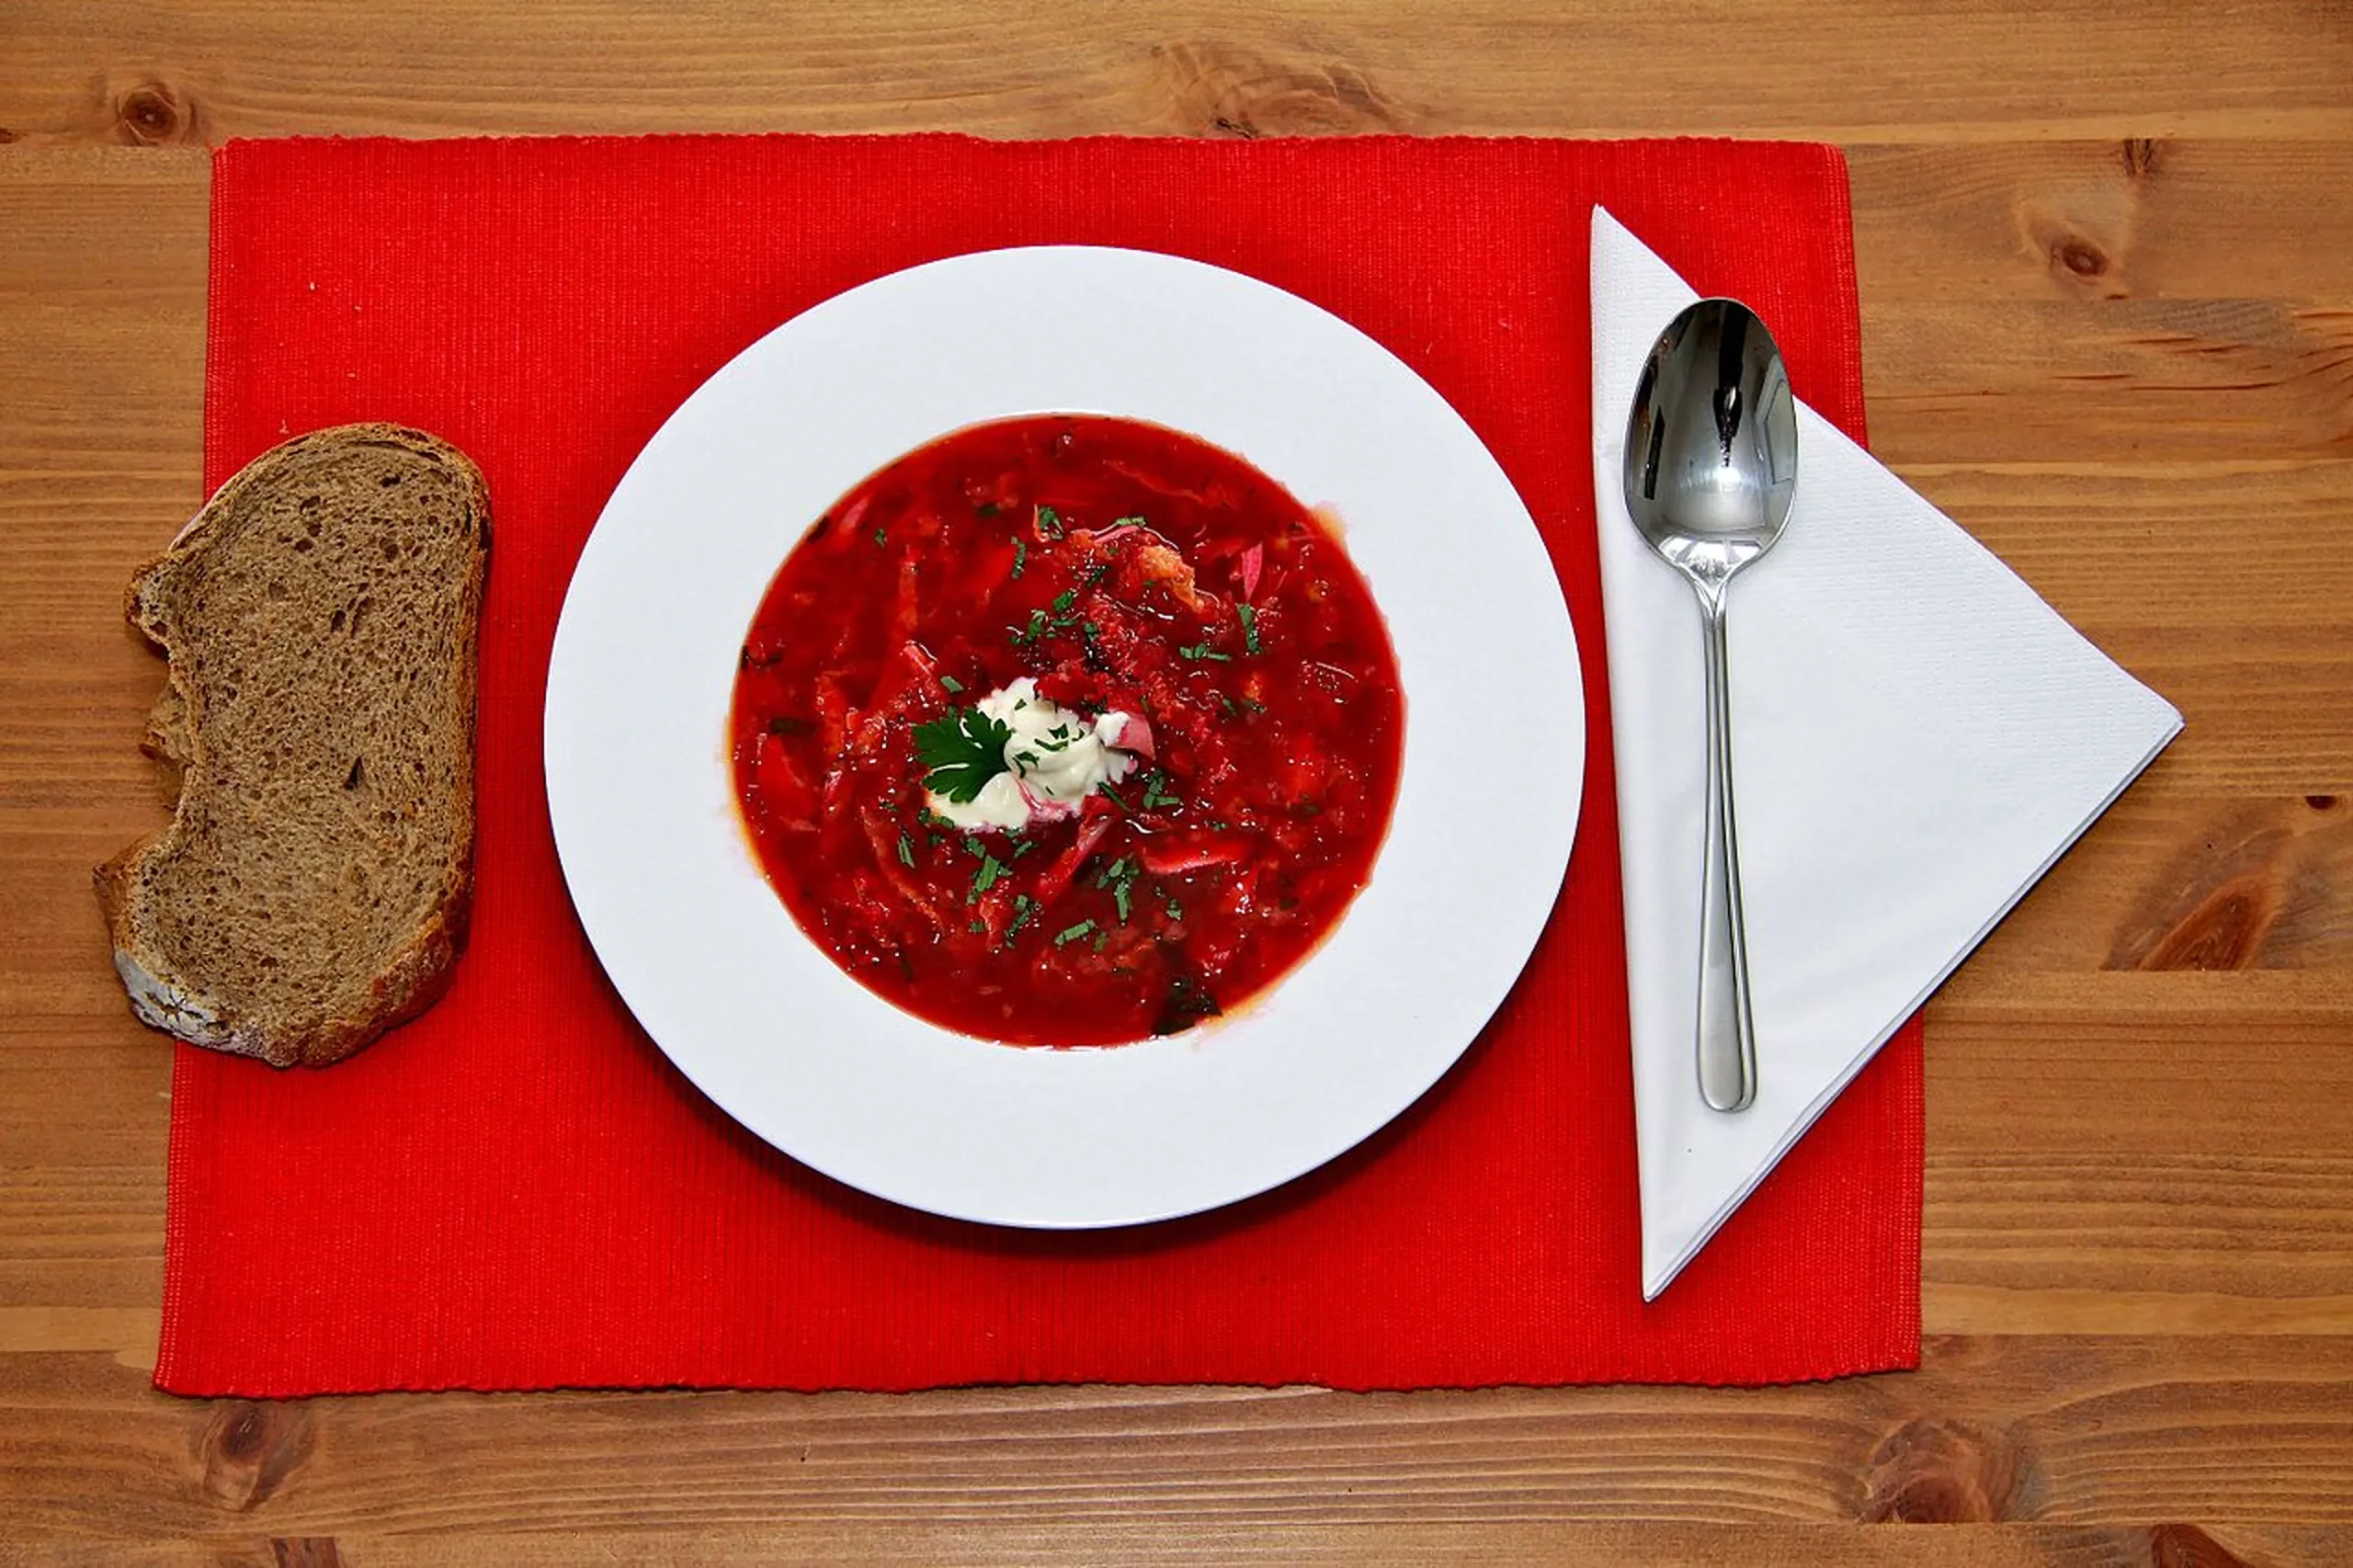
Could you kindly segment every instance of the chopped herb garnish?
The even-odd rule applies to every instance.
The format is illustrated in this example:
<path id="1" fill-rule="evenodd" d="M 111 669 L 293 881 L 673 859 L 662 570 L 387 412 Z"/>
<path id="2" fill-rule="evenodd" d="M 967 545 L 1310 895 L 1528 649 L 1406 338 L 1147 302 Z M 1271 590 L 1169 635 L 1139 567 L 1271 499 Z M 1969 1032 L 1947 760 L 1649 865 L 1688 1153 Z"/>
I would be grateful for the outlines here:
<path id="1" fill-rule="evenodd" d="M 1148 810 L 1179 803 L 1179 798 L 1165 790 L 1165 774 L 1155 770 L 1147 779 L 1146 791 L 1142 801 L 1142 806 Z"/>
<path id="2" fill-rule="evenodd" d="M 903 828 L 899 833 L 897 843 L 897 856 L 902 864 L 912 869 L 915 864 L 912 842 L 906 831 Z"/>
<path id="3" fill-rule="evenodd" d="M 1007 941 L 1035 915 L 1039 905 L 1027 893 L 1016 894 L 1016 913 L 1005 934 Z"/>
<path id="4" fill-rule="evenodd" d="M 1039 766 L 1040 758 L 1035 752 L 1025 749 L 1014 754 L 1014 760 L 1024 769 L 1034 769 Z"/>
<path id="5" fill-rule="evenodd" d="M 1097 785 L 1097 790 L 1110 800 L 1125 814 L 1133 815 L 1132 810 L 1120 794 L 1107 781 Z"/>
<path id="6" fill-rule="evenodd" d="M 1058 513 L 1052 506 L 1040 505 L 1035 508 L 1035 524 L 1039 536 L 1043 540 L 1059 540 L 1064 536 L 1065 528 Z"/>
<path id="7" fill-rule="evenodd" d="M 973 875 L 966 902 L 972 903 L 983 894 L 1003 876 L 1011 869 L 1006 864 L 996 859 L 994 855 L 984 853 L 979 869 Z"/>
<path id="8" fill-rule="evenodd" d="M 872 538 L 877 548 L 886 548 L 888 541 L 888 536 L 885 528 L 879 527 L 873 530 Z"/>
<path id="9" fill-rule="evenodd" d="M 1144 527 L 1149 526 L 1142 515 L 1130 515 L 1115 519 L 1112 527 L 1127 526 Z"/>
<path id="10" fill-rule="evenodd" d="M 1261 652 L 1257 622 L 1257 612 L 1253 606 L 1245 603 L 1238 606 L 1237 610 L 1245 638 L 1245 653 L 1255 655 Z"/>
<path id="11" fill-rule="evenodd" d="M 1012 738 L 1008 725 L 973 707 L 952 710 L 941 718 L 917 726 L 915 734 L 917 755 L 926 769 L 926 789 L 958 804 L 971 803 L 991 778 L 1008 770 L 1004 750 Z"/>
<path id="12" fill-rule="evenodd" d="M 1042 636 L 1050 625 L 1045 610 L 1033 608 L 1030 612 L 1029 620 L 1025 628 L 1008 628 L 1010 638 L 1017 643 L 1033 642 Z"/>
<path id="13" fill-rule="evenodd" d="M 975 507 L 976 514 L 982 517 L 994 517 L 1001 509 L 999 504 L 994 501 L 979 502 Z"/>
<path id="14" fill-rule="evenodd" d="M 1173 895 L 1165 899 L 1165 909 L 1171 919 L 1180 921 L 1184 918 L 1184 911 L 1179 902 Z"/>
<path id="15" fill-rule="evenodd" d="M 1014 857 L 1016 860 L 1034 850 L 1037 846 L 1036 841 L 1025 838 L 1015 848 Z"/>
<path id="16" fill-rule="evenodd" d="M 1176 651 L 1180 657 L 1197 661 L 1231 662 L 1229 654 L 1211 648 L 1207 642 L 1195 644 L 1179 646 Z"/>
<path id="17" fill-rule="evenodd" d="M 1074 588 L 1066 588 L 1056 596 L 1052 602 L 1052 612 L 1058 617 L 1067 614 L 1075 603 L 1078 590 Z"/>
<path id="18" fill-rule="evenodd" d="M 1060 931 L 1053 939 L 1055 946 L 1059 948 L 1086 937 L 1096 930 L 1097 923 L 1089 916 Z"/>
<path id="19" fill-rule="evenodd" d="M 985 921 L 975 919 L 970 923 L 968 929 L 972 933 L 977 935 L 985 935 L 987 930 Z"/>
<path id="20" fill-rule="evenodd" d="M 961 695 L 965 689 L 963 683 L 950 676 L 940 676 L 939 680 L 944 689 L 952 695 Z"/>
<path id="21" fill-rule="evenodd" d="M 1124 856 L 1110 862 L 1096 876 L 1095 884 L 1098 889 L 1108 887 L 1111 891 L 1120 922 L 1125 924 L 1131 915 L 1131 890 L 1142 870 L 1138 861 Z"/>
<path id="22" fill-rule="evenodd" d="M 1110 934 L 1107 929 L 1097 933 L 1091 944 L 1092 950 L 1098 954 L 1103 951 L 1108 942 Z"/>
<path id="23" fill-rule="evenodd" d="M 1026 540 L 1017 536 L 1015 540 L 1015 556 L 1010 574 L 1010 578 L 1016 580 L 1021 577 L 1025 569 L 1027 550 Z"/>

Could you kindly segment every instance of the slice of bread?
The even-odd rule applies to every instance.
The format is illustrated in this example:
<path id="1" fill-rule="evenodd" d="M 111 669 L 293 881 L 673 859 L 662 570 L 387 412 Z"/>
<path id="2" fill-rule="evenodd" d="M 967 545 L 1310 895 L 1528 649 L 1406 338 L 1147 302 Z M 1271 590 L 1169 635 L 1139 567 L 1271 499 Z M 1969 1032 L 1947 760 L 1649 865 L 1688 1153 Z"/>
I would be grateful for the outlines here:
<path id="1" fill-rule="evenodd" d="M 223 485 L 161 558 L 133 577 L 126 614 L 168 659 L 167 683 L 151 718 L 144 748 L 177 774 L 174 822 L 95 872 L 119 971 L 139 1018 L 186 1040 L 285 1066 L 338 1062 L 428 1006 L 445 991 L 466 935 L 472 893 L 477 634 L 490 546 L 488 492 L 475 465 L 455 448 L 421 431 L 376 423 L 315 431 L 264 453 Z"/>

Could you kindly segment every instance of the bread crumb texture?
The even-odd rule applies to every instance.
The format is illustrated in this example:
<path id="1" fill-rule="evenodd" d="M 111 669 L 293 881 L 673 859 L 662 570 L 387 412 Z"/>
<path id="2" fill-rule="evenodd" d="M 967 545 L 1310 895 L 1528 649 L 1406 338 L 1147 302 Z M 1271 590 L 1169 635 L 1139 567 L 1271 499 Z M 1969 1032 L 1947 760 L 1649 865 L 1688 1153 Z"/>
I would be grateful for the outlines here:
<path id="1" fill-rule="evenodd" d="M 227 483 L 165 555 L 133 579 L 128 615 L 169 659 L 166 687 L 151 718 L 146 747 L 179 776 L 174 822 L 97 872 L 122 978 L 139 1017 L 188 1040 L 287 1065 L 340 1061 L 439 996 L 464 938 L 472 867 L 476 641 L 489 542 L 488 494 L 477 468 L 455 448 L 424 433 L 391 426 L 353 426 L 311 434 L 266 453 Z"/>

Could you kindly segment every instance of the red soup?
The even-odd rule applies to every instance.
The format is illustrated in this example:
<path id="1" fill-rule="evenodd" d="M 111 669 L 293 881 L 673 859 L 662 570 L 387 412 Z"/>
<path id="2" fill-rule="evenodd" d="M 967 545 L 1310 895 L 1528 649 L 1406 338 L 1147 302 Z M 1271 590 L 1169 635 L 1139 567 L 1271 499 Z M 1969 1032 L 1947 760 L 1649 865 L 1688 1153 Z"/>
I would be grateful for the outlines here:
<path id="1" fill-rule="evenodd" d="M 1277 483 L 1232 454 L 1159 426 L 1089 415 L 1018 418 L 959 431 L 898 460 L 849 492 L 809 530 L 771 583 L 743 647 L 733 716 L 734 774 L 746 824 L 772 883 L 802 928 L 852 976 L 892 1004 L 948 1028 L 1013 1044 L 1106 1045 L 1177 1031 L 1245 1003 L 1281 977 L 1328 932 L 1369 878 L 1394 802 L 1404 722 L 1394 655 L 1371 597 L 1332 532 Z"/>

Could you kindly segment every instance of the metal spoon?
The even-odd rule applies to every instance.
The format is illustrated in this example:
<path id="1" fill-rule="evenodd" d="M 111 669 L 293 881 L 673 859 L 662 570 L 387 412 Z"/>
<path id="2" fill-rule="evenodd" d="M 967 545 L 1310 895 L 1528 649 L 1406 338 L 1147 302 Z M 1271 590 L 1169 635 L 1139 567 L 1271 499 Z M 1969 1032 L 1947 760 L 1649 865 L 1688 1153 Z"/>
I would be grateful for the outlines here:
<path id="1" fill-rule="evenodd" d="M 1707 1105 L 1719 1111 L 1744 1111 L 1756 1098 L 1756 1071 L 1734 825 L 1725 601 L 1730 579 L 1777 542 L 1789 513 L 1797 466 L 1797 410 L 1779 352 L 1763 321 L 1737 301 L 1713 298 L 1688 307 L 1664 330 L 1644 365 L 1630 411 L 1623 478 L 1627 504 L 1636 527 L 1656 553 L 1684 573 L 1698 592 L 1705 631 L 1709 762 L 1697 1045 L 1699 1084 Z"/>

